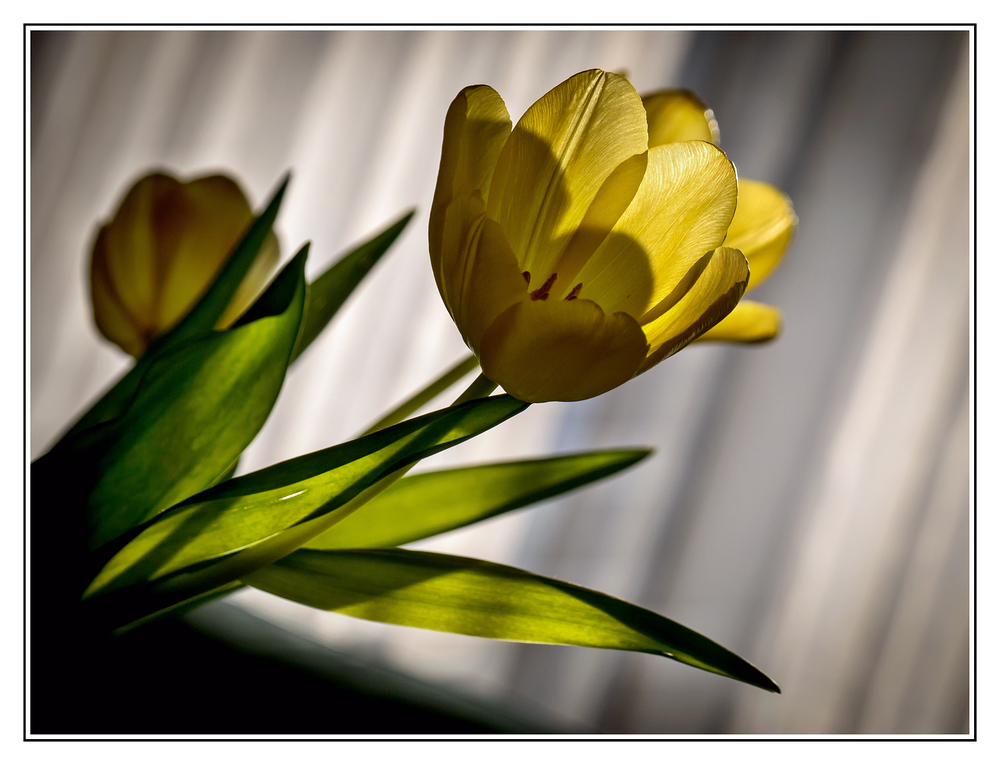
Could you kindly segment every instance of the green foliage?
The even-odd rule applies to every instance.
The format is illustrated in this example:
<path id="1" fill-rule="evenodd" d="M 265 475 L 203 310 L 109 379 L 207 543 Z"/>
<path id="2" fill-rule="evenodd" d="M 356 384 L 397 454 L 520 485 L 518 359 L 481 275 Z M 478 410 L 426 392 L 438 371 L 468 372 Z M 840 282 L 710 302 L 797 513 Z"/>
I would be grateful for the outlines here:
<path id="1" fill-rule="evenodd" d="M 157 358 L 143 379 L 129 408 L 104 431 L 101 441 L 107 445 L 96 460 L 96 484 L 84 500 L 88 524 L 93 530 L 89 546 L 96 548 L 191 495 L 212 485 L 228 470 L 264 424 L 281 387 L 302 314 L 305 290 L 304 269 L 307 248 L 303 248 L 238 324 L 226 332 L 211 332 Z"/>
<path id="2" fill-rule="evenodd" d="M 777 692 L 777 686 L 747 662 L 695 632 L 644 609 L 583 588 L 492 563 L 393 548 L 553 497 L 621 471 L 649 455 L 648 450 L 605 451 L 431 472 L 397 480 L 417 461 L 467 440 L 524 410 L 529 405 L 507 395 L 486 397 L 496 386 L 481 376 L 454 406 L 396 424 L 476 367 L 475 357 L 467 358 L 384 417 L 365 436 L 233 479 L 240 455 L 266 421 L 291 363 L 309 346 L 408 224 L 412 211 L 341 259 L 308 286 L 305 280 L 306 244 L 232 329 L 212 330 L 272 229 L 287 183 L 286 177 L 205 294 L 173 329 L 155 341 L 125 376 L 102 397 L 32 469 L 32 610 L 50 632 L 63 614 L 100 630 L 128 628 L 169 613 L 182 612 L 248 583 L 299 602 L 371 620 L 500 639 L 611 648 L 657 654 Z"/>
<path id="3" fill-rule="evenodd" d="M 748 662 L 696 632 L 652 612 L 597 592 L 499 564 L 440 554 L 397 549 L 380 550 L 301 550 L 244 578 L 253 586 L 304 604 L 368 620 L 496 639 L 626 650 L 667 656 L 680 662 L 779 693 L 777 685 Z"/>
<path id="4" fill-rule="evenodd" d="M 508 396 L 497 396 L 470 402 L 426 415 L 362 438 L 307 455 L 219 484 L 153 520 L 112 558 L 88 588 L 86 596 L 130 587 L 137 592 L 127 599 L 147 598 L 158 610 L 231 581 L 294 550 L 342 517 L 336 512 L 367 489 L 418 460 L 469 439 L 523 410 L 528 405 Z"/>
<path id="5" fill-rule="evenodd" d="M 494 464 L 431 472 L 403 478 L 348 517 L 304 546 L 315 549 L 373 548 L 398 546 L 458 528 L 559 495 L 627 468 L 649 455 L 649 450 L 619 450 L 567 455 L 553 458 Z"/>
<path id="6" fill-rule="evenodd" d="M 312 343 L 333 317 L 360 282 L 375 265 L 395 241 L 412 218 L 415 211 L 411 210 L 379 234 L 350 252 L 339 260 L 325 272 L 308 285 L 306 309 L 299 338 L 292 356 L 293 362 Z"/>

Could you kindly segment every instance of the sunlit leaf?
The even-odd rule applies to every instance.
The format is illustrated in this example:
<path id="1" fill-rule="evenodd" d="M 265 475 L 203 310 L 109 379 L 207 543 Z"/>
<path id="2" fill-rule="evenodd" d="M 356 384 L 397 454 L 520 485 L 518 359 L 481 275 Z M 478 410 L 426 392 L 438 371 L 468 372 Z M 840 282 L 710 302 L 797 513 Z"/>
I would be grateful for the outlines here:
<path id="1" fill-rule="evenodd" d="M 212 332 L 159 357 L 150 368 L 127 412 L 103 428 L 94 444 L 84 437 L 75 447 L 55 452 L 56 480 L 62 472 L 60 467 L 88 473 L 82 480 L 83 511 L 92 530 L 90 548 L 96 548 L 191 495 L 212 485 L 226 474 L 266 420 L 281 387 L 302 314 L 305 287 L 304 270 L 307 248 L 303 248 L 238 324 L 228 331 Z"/>
<path id="2" fill-rule="evenodd" d="M 308 285 L 306 308 L 301 330 L 292 359 L 297 358 L 316 338 L 329 322 L 356 287 L 394 242 L 415 214 L 411 211 L 370 240 L 351 251 Z"/>
<path id="3" fill-rule="evenodd" d="M 306 547 L 320 549 L 394 547 L 448 531 L 561 494 L 629 467 L 648 455 L 649 450 L 619 450 L 568 455 L 551 458 L 486 465 L 430 472 L 404 478 L 344 520 L 309 542 Z"/>
<path id="4" fill-rule="evenodd" d="M 467 440 L 523 410 L 528 404 L 504 395 L 472 401 L 414 419 L 364 437 L 221 483 L 154 519 L 109 561 L 87 590 L 87 596 L 132 587 L 120 598 L 105 595 L 108 605 L 99 607 L 124 616 L 127 622 L 212 589 L 285 556 L 344 517 L 337 514 L 364 491 L 416 461 Z"/>
<path id="5" fill-rule="evenodd" d="M 496 639 L 626 650 L 667 656 L 680 662 L 777 692 L 777 685 L 748 662 L 700 634 L 655 613 L 601 593 L 506 566 L 468 558 L 398 549 L 378 550 L 300 550 L 278 562 L 243 578 L 254 587 L 307 605 L 369 620 Z"/>

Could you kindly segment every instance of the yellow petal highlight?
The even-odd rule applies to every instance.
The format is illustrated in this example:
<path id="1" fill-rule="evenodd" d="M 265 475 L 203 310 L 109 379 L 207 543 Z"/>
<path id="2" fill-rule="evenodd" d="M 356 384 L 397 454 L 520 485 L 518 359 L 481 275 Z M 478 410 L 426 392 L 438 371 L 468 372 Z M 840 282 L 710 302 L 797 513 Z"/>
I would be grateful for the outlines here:
<path id="1" fill-rule="evenodd" d="M 551 288 L 551 294 L 565 297 L 578 282 L 576 278 L 580 270 L 590 259 L 609 234 L 633 200 L 645 176 L 648 160 L 648 152 L 643 152 L 624 161 L 610 174 L 601 187 L 552 271 L 558 275 Z"/>
<path id="2" fill-rule="evenodd" d="M 699 140 L 719 144 L 719 129 L 713 113 L 696 94 L 687 90 L 664 90 L 643 96 L 642 101 L 647 114 L 649 148 L 669 143 L 692 140 Z"/>
<path id="3" fill-rule="evenodd" d="M 642 103 L 631 84 L 621 76 L 592 69 L 567 79 L 533 104 L 515 126 L 499 157 L 487 201 L 488 216 L 500 224 L 522 270 L 531 272 L 530 290 L 538 289 L 555 270 L 555 266 L 570 237 L 576 232 L 609 175 L 624 161 L 646 151 L 646 119 Z"/>
<path id="4" fill-rule="evenodd" d="M 668 311 L 652 322 L 642 327 L 652 350 L 638 372 L 643 372 L 681 349 L 719 322 L 734 309 L 744 293 L 749 277 L 749 268 L 745 257 L 738 250 L 722 247 L 707 256 L 704 268 L 685 295 Z"/>
<path id="5" fill-rule="evenodd" d="M 778 264 L 793 235 L 798 222 L 788 197 L 771 185 L 764 183 L 741 178 L 739 182 L 739 194 L 737 208 L 724 245 L 741 250 L 749 262 L 751 277 L 748 291 L 761 283 Z"/>
<path id="6" fill-rule="evenodd" d="M 486 200 L 497 159 L 511 131 L 511 121 L 504 102 L 496 91 L 484 84 L 464 88 L 450 105 L 445 121 L 441 161 L 429 220 L 429 244 L 434 275 L 441 289 L 440 263 L 445 211 L 455 197 L 476 191 Z"/>
<path id="7" fill-rule="evenodd" d="M 771 340 L 780 333 L 782 325 L 782 314 L 776 307 L 742 299 L 734 310 L 713 327 L 697 338 L 697 341 L 725 341 L 747 343 L 756 343 Z"/>
<path id="8" fill-rule="evenodd" d="M 666 311 L 682 297 L 687 288 L 684 279 L 698 260 L 721 245 L 736 207 L 737 181 L 735 168 L 723 152 L 711 144 L 693 141 L 660 146 L 650 150 L 645 176 L 633 201 L 604 242 L 573 280 L 583 285 L 579 297 L 595 300 L 606 312 L 622 311 L 646 324 Z"/>
<path id="9" fill-rule="evenodd" d="M 636 321 L 623 313 L 606 315 L 597 304 L 587 300 L 536 300 L 526 299 L 511 306 L 492 323 L 483 336 L 480 356 L 483 373 L 514 397 L 531 402 L 583 400 L 606 392 L 630 379 L 643 361 L 647 348 L 646 338 Z"/>
<path id="10" fill-rule="evenodd" d="M 183 183 L 165 173 L 154 173 L 139 180 L 129 189 L 111 221 L 100 228 L 92 250 L 91 274 L 95 321 L 104 335 L 134 356 L 140 355 L 152 339 L 166 332 L 183 317 L 213 281 L 254 216 L 241 188 L 230 178 L 215 174 Z M 217 326 L 225 327 L 242 314 L 266 285 L 268 277 L 279 259 L 277 239 L 271 234 Z"/>

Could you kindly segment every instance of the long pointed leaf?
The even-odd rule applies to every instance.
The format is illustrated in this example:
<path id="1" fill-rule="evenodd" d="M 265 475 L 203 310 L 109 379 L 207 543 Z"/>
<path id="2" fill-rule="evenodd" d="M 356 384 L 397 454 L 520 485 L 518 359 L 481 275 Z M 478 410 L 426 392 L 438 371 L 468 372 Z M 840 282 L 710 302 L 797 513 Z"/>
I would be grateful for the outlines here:
<path id="1" fill-rule="evenodd" d="M 494 464 L 431 472 L 405 477 L 347 518 L 304 546 L 313 549 L 334 549 L 395 547 L 458 528 L 553 497 L 620 471 L 648 456 L 650 450 L 616 450 L 567 455 L 552 458 Z"/>
<path id="2" fill-rule="evenodd" d="M 133 398 L 140 382 L 157 358 L 193 338 L 212 329 L 225 310 L 239 285 L 256 258 L 276 219 L 289 179 L 286 173 L 265 209 L 251 224 L 213 283 L 191 310 L 176 326 L 155 341 L 130 371 L 109 390 L 68 430 L 59 443 L 91 427 L 119 416 Z"/>
<path id="3" fill-rule="evenodd" d="M 354 249 L 309 284 L 306 309 L 299 338 L 292 357 L 293 361 L 312 343 L 333 317 L 360 282 L 381 258 L 401 233 L 416 212 L 411 210 L 390 226 L 370 240 Z"/>
<path id="4" fill-rule="evenodd" d="M 244 577 L 244 581 L 259 589 L 311 606 L 374 621 L 496 639 L 605 648 L 657 654 L 778 693 L 778 685 L 745 660 L 703 636 L 660 615 L 608 595 L 518 569 L 489 562 L 434 553 L 393 549 L 328 551 L 300 550 L 280 561 Z"/>
<path id="5" fill-rule="evenodd" d="M 419 417 L 362 438 L 307 455 L 222 483 L 155 518 L 111 559 L 87 589 L 86 595 L 111 618 L 122 617 L 122 624 L 214 588 L 285 556 L 338 521 L 341 508 L 397 471 L 425 457 L 462 442 L 494 426 L 526 408 L 527 404 L 504 394 L 470 402 Z M 127 590 L 119 597 L 115 590 Z M 98 604 L 102 597 L 107 605 Z"/>
<path id="6" fill-rule="evenodd" d="M 56 452 L 54 479 L 58 480 L 61 466 L 72 465 L 79 473 L 85 465 L 93 487 L 82 486 L 85 514 L 92 529 L 90 547 L 96 548 L 187 497 L 212 485 L 227 472 L 264 423 L 280 390 L 301 319 L 305 291 L 304 266 L 308 248 L 304 247 L 235 327 L 225 332 L 212 332 L 159 357 L 150 368 L 127 412 L 101 430 L 99 445 L 85 438 L 75 447 Z"/>

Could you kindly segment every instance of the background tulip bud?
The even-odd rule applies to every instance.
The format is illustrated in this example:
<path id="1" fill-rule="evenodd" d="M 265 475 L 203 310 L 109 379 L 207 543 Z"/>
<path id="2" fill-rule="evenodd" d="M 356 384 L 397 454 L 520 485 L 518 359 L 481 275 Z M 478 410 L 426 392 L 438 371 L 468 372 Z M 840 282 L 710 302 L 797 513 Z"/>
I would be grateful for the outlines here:
<path id="1" fill-rule="evenodd" d="M 140 357 L 152 340 L 170 329 L 184 316 L 213 281 L 254 216 L 249 203 L 235 180 L 222 175 L 211 175 L 184 182 L 161 172 L 143 177 L 129 189 L 111 220 L 99 229 L 91 251 L 91 288 L 95 322 L 103 335 L 133 356 Z M 272 232 L 216 327 L 226 328 L 241 315 L 263 289 L 279 258 L 279 246 Z"/>

